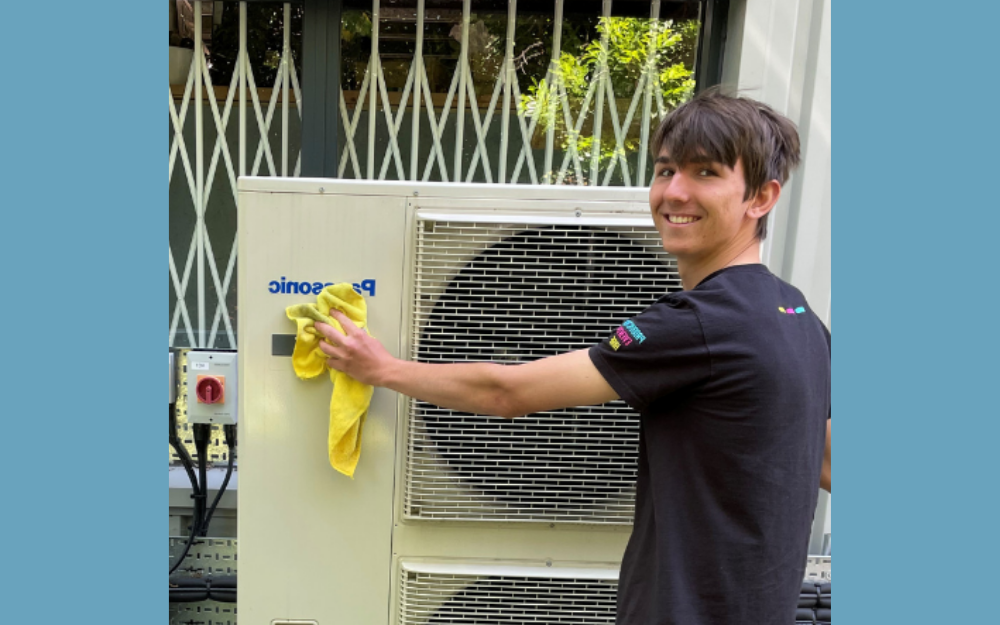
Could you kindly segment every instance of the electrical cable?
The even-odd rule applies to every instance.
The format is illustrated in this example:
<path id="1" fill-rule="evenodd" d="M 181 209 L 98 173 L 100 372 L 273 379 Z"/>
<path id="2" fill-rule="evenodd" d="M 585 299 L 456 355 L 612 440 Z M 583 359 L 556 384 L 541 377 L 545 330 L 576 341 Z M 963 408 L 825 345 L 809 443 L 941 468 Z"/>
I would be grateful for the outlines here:
<path id="1" fill-rule="evenodd" d="M 193 469 L 193 460 L 177 434 L 175 404 L 169 404 L 169 442 L 179 457 L 191 483 L 192 491 L 195 502 L 196 514 L 191 526 L 189 539 L 181 556 L 170 571 L 171 575 L 184 559 L 194 541 L 199 525 L 197 513 L 197 506 L 198 498 L 201 493 L 201 487 Z"/>
<path id="2" fill-rule="evenodd" d="M 195 423 L 193 427 L 193 436 L 198 459 L 198 472 L 200 488 L 198 493 L 194 495 L 195 501 L 195 511 L 193 523 L 196 532 L 200 533 L 205 520 L 208 484 L 207 477 L 207 463 L 208 449 L 211 438 L 212 428 L 211 424 Z"/>
<path id="3" fill-rule="evenodd" d="M 207 450 L 211 433 L 211 424 L 193 424 L 193 436 L 198 457 L 199 478 L 193 494 L 194 502 L 194 511 L 188 540 L 182 553 L 171 568 L 168 574 L 173 574 L 184 560 L 195 540 L 200 535 L 204 522 L 205 506 L 208 485 L 207 476 Z"/>
<path id="4" fill-rule="evenodd" d="M 236 440 L 235 425 L 224 425 L 225 438 L 227 446 L 229 449 L 227 471 L 219 490 L 206 515 L 200 533 L 203 536 L 207 536 L 209 525 L 217 507 L 227 487 L 233 472 L 236 453 Z"/>
<path id="5" fill-rule="evenodd" d="M 193 603 L 207 600 L 230 603 L 237 603 L 237 575 L 211 575 L 201 578 L 196 578 L 183 575 L 171 576 L 169 583 L 169 603 Z"/>
<path id="6" fill-rule="evenodd" d="M 192 529 L 187 542 L 183 551 L 171 568 L 168 575 L 172 575 L 184 560 L 196 538 L 198 533 L 197 531 L 197 527 L 192 524 Z"/>
<path id="7" fill-rule="evenodd" d="M 225 425 L 224 430 L 226 443 L 229 450 L 229 458 L 227 472 L 218 492 L 209 510 L 202 520 L 194 519 L 192 523 L 191 533 L 183 551 L 169 571 L 170 576 L 179 568 L 189 552 L 197 537 L 206 535 L 209 523 L 227 487 L 233 472 L 237 441 L 236 425 Z M 207 460 L 201 460 L 207 457 L 207 447 L 211 432 L 211 426 L 206 424 L 194 424 L 194 437 L 199 456 L 199 470 L 202 475 L 202 503 L 204 503 L 208 487 L 206 467 Z"/>
<path id="8" fill-rule="evenodd" d="M 199 492 L 199 486 L 193 468 L 193 460 L 177 434 L 177 428 L 175 408 L 175 404 L 168 404 L 169 412 L 169 442 L 177 454 L 187 474 L 194 493 Z"/>

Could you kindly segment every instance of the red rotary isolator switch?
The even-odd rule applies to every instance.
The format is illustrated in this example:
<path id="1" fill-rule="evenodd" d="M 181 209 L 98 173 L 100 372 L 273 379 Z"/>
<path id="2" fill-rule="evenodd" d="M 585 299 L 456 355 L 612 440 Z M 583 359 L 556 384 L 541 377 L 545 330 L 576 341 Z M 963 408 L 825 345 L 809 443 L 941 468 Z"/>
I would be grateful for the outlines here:
<path id="1" fill-rule="evenodd" d="M 213 404 L 223 403 L 225 392 L 225 376 L 198 375 L 196 385 L 196 395 L 198 403 Z"/>

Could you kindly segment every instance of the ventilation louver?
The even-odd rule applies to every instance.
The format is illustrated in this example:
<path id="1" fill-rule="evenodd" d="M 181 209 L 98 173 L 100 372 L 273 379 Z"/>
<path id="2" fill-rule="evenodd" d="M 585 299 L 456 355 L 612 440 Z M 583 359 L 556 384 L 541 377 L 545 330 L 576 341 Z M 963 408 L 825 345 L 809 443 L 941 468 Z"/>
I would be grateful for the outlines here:
<path id="1" fill-rule="evenodd" d="M 460 574 L 416 572 L 403 569 L 398 622 L 402 625 L 536 625 L 609 625 L 615 622 L 617 580 L 613 578 L 600 579 L 579 577 L 533 577 L 510 575 L 477 576 Z"/>
<path id="2" fill-rule="evenodd" d="M 417 225 L 412 356 L 423 362 L 487 361 L 523 362 L 590 346 L 608 336 L 623 320 L 639 312 L 668 291 L 681 290 L 675 260 L 663 251 L 658 233 L 650 226 L 529 226 L 522 224 L 468 223 L 424 220 Z M 632 521 L 638 437 L 638 416 L 622 402 L 534 414 L 511 421 L 452 411 L 413 401 L 409 425 L 405 513 L 411 518 L 504 521 L 555 521 L 579 523 L 627 524 Z"/>

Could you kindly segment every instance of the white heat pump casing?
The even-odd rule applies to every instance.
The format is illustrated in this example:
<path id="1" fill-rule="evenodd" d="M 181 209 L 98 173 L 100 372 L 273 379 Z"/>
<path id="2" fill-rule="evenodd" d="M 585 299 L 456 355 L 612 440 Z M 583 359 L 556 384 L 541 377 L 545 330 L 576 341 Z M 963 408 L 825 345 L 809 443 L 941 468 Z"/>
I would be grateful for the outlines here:
<path id="1" fill-rule="evenodd" d="M 481 520 L 423 520 L 404 513 L 409 399 L 386 389 L 376 388 L 364 428 L 361 457 L 353 480 L 333 471 L 326 455 L 331 384 L 328 377 L 306 381 L 297 379 L 288 356 L 272 356 L 272 336 L 294 334 L 295 325 L 284 316 L 287 305 L 315 301 L 315 295 L 271 293 L 273 281 L 346 282 L 376 281 L 374 297 L 366 293 L 370 331 L 395 357 L 410 358 L 412 283 L 416 223 L 423 218 L 546 224 L 638 224 L 651 229 L 646 189 L 392 183 L 299 179 L 240 179 L 238 261 L 240 452 L 240 588 L 238 608 L 241 624 L 266 624 L 275 619 L 313 619 L 320 623 L 397 624 L 404 567 L 502 566 L 530 577 L 548 571 L 591 570 L 599 581 L 616 574 L 631 528 L 627 523 L 533 522 Z"/>

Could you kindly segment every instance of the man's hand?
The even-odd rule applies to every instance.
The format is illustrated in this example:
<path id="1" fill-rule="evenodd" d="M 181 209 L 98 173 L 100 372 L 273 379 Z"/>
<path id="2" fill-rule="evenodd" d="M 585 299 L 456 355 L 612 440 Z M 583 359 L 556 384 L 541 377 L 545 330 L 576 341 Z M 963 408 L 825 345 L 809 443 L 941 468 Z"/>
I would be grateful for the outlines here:
<path id="1" fill-rule="evenodd" d="M 381 344 L 356 325 L 340 311 L 331 308 L 330 315 L 339 322 L 347 334 L 342 334 L 332 326 L 319 322 L 315 323 L 315 327 L 326 340 L 320 341 L 320 347 L 329 358 L 326 364 L 332 369 L 343 372 L 361 383 L 383 387 L 387 371 L 396 361 Z"/>

